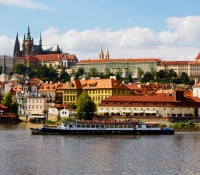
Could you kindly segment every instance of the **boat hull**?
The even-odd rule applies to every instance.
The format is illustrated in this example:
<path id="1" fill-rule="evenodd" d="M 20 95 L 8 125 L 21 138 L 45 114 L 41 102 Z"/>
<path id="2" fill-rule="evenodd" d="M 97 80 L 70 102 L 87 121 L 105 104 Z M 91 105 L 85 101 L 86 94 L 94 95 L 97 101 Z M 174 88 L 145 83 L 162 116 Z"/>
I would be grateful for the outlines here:
<path id="1" fill-rule="evenodd" d="M 69 130 L 65 129 L 53 128 L 44 127 L 42 128 L 30 128 L 32 134 L 48 134 L 57 135 L 74 134 L 139 134 L 154 135 L 152 134 L 159 135 L 170 135 L 174 134 L 174 130 Z"/>

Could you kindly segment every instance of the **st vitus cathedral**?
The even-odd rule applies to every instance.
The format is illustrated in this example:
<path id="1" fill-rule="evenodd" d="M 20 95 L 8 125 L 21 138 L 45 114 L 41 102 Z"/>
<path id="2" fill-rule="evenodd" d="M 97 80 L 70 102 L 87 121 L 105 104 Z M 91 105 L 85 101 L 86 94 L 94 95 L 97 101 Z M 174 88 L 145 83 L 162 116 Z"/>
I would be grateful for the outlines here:
<path id="1" fill-rule="evenodd" d="M 30 34 L 30 29 L 28 25 L 28 31 L 25 37 L 25 33 L 24 36 L 22 47 L 20 47 L 20 43 L 18 37 L 18 33 L 17 33 L 15 42 L 14 49 L 13 57 L 24 57 L 32 55 L 52 54 L 58 54 L 62 52 L 59 47 L 58 44 L 44 45 L 42 45 L 42 38 L 40 33 L 40 36 L 39 45 L 35 45 L 34 43 L 34 39 L 32 38 Z"/>

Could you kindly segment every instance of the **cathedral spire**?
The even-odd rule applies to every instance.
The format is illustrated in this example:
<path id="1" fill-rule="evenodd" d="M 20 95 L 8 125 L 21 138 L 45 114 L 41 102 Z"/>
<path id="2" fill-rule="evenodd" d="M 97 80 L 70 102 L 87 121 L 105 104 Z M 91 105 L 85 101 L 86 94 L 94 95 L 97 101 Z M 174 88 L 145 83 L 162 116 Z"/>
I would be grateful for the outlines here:
<path id="1" fill-rule="evenodd" d="M 31 40 L 30 32 L 30 28 L 28 24 L 28 30 L 26 38 L 26 40 L 30 40 L 29 41 Z"/>
<path id="2" fill-rule="evenodd" d="M 99 59 L 104 59 L 104 54 L 102 48 L 102 46 L 99 53 Z"/>
<path id="3" fill-rule="evenodd" d="M 18 56 L 20 56 L 20 45 L 18 37 L 18 33 L 17 33 L 15 42 L 14 49 L 13 57 Z"/>
<path id="4" fill-rule="evenodd" d="M 105 58 L 105 59 L 109 59 L 109 57 L 108 46 L 107 48 Z"/>
<path id="5" fill-rule="evenodd" d="M 42 46 L 42 41 L 41 32 L 40 35 L 39 45 Z"/>

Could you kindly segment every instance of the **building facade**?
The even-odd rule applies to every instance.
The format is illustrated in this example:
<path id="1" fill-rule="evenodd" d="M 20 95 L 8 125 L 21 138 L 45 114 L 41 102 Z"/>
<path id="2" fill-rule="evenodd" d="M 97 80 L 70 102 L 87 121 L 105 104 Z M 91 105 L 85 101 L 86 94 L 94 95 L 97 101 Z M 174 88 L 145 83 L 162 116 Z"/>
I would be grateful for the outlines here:
<path id="1" fill-rule="evenodd" d="M 120 81 L 113 78 L 107 79 L 99 79 L 91 78 L 93 79 L 81 80 L 72 80 L 69 84 L 68 82 L 68 86 L 63 89 L 63 103 L 68 104 L 73 104 L 71 103 L 77 104 L 79 98 L 83 91 L 87 91 L 88 95 L 89 95 L 96 105 L 98 105 L 101 101 L 110 96 L 117 95 L 117 96 L 121 95 L 126 96 L 130 95 L 130 89 Z"/>
<path id="2" fill-rule="evenodd" d="M 13 71 L 13 58 L 11 56 L 5 55 L 0 55 L 0 68 L 1 66 L 4 70 L 2 71 L 6 74 L 7 74 L 11 71 Z M 1 71 L 0 73 L 2 73 Z"/>
<path id="3" fill-rule="evenodd" d="M 179 88 L 175 90 L 173 94 L 166 94 L 162 93 L 158 94 L 150 94 L 146 96 L 131 96 L 127 97 L 121 96 L 112 96 L 102 101 L 98 106 L 98 114 L 103 116 L 104 115 L 119 115 L 142 116 L 164 116 L 173 117 L 196 116 L 200 116 L 200 99 L 197 97 L 193 97 L 193 95 L 186 94 L 184 90 L 183 90 Z"/>
<path id="4" fill-rule="evenodd" d="M 149 71 L 150 72 L 156 71 L 157 67 L 157 59 L 155 58 L 126 58 L 110 59 L 110 55 L 107 48 L 105 56 L 101 47 L 99 54 L 99 58 L 98 59 L 80 60 L 75 67 L 76 72 L 79 68 L 83 68 L 85 74 L 88 74 L 90 70 L 90 68 L 94 68 L 96 69 L 98 73 L 102 73 L 107 74 L 112 73 L 116 75 L 117 73 L 123 78 L 128 78 L 128 77 L 130 74 L 132 78 L 140 78 L 141 76 L 141 70 L 145 72 L 144 73 Z"/>

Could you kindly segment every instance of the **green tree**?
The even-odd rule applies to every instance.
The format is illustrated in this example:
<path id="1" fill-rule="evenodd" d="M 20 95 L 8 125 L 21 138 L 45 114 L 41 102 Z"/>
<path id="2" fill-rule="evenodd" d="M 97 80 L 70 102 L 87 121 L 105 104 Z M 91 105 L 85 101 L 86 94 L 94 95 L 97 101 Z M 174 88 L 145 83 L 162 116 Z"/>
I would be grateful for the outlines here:
<path id="1" fill-rule="evenodd" d="M 80 67 L 77 72 L 81 75 L 80 76 L 84 73 L 84 69 L 81 67 Z"/>
<path id="2" fill-rule="evenodd" d="M 175 69 L 169 69 L 168 73 L 169 71 L 169 77 L 172 78 L 176 78 L 177 77 L 177 73 L 173 70 Z"/>
<path id="3" fill-rule="evenodd" d="M 13 93 L 9 92 L 5 94 L 3 100 L 2 99 L 1 104 L 9 108 L 10 112 L 17 113 L 18 109 L 18 103 L 14 102 L 13 103 L 12 94 Z"/>
<path id="4" fill-rule="evenodd" d="M 88 94 L 87 93 L 86 91 L 82 93 L 78 100 L 77 108 L 76 109 L 76 115 L 78 118 L 79 119 L 87 120 L 91 120 L 94 114 L 96 108 L 95 104 Z"/>
<path id="5" fill-rule="evenodd" d="M 140 79 L 144 74 L 144 71 L 142 69 L 138 68 L 138 75 Z"/>
<path id="6" fill-rule="evenodd" d="M 64 65 L 63 67 L 61 67 L 60 77 L 59 78 L 61 82 L 65 82 L 70 80 L 70 78 L 68 74 L 65 70 L 65 69 Z"/>
<path id="7" fill-rule="evenodd" d="M 182 83 L 187 84 L 188 84 L 190 80 L 188 75 L 186 74 L 188 73 L 182 72 L 180 78 L 182 81 Z"/>
<path id="8" fill-rule="evenodd" d="M 133 81 L 133 79 L 130 73 L 128 76 L 128 80 L 131 84 Z"/>
<path id="9" fill-rule="evenodd" d="M 156 73 L 156 77 L 158 78 L 162 78 L 160 79 L 164 78 L 165 74 L 165 71 L 162 69 L 160 70 Z"/>
<path id="10" fill-rule="evenodd" d="M 151 79 L 153 79 L 153 76 L 150 72 L 146 72 L 143 77 L 142 82 L 150 82 Z"/>
<path id="11" fill-rule="evenodd" d="M 70 108 L 74 109 L 78 108 L 77 107 L 75 103 L 71 103 L 70 106 Z"/>
<path id="12" fill-rule="evenodd" d="M 119 80 L 120 79 L 120 75 L 117 71 L 116 75 L 116 79 Z"/>
<path id="13" fill-rule="evenodd" d="M 22 63 L 18 63 L 14 65 L 14 72 L 20 74 L 25 74 L 27 69 L 27 67 Z"/>
<path id="14" fill-rule="evenodd" d="M 93 67 L 89 69 L 89 73 L 88 73 L 90 77 L 94 77 L 98 76 L 98 71 L 94 68 Z"/>

